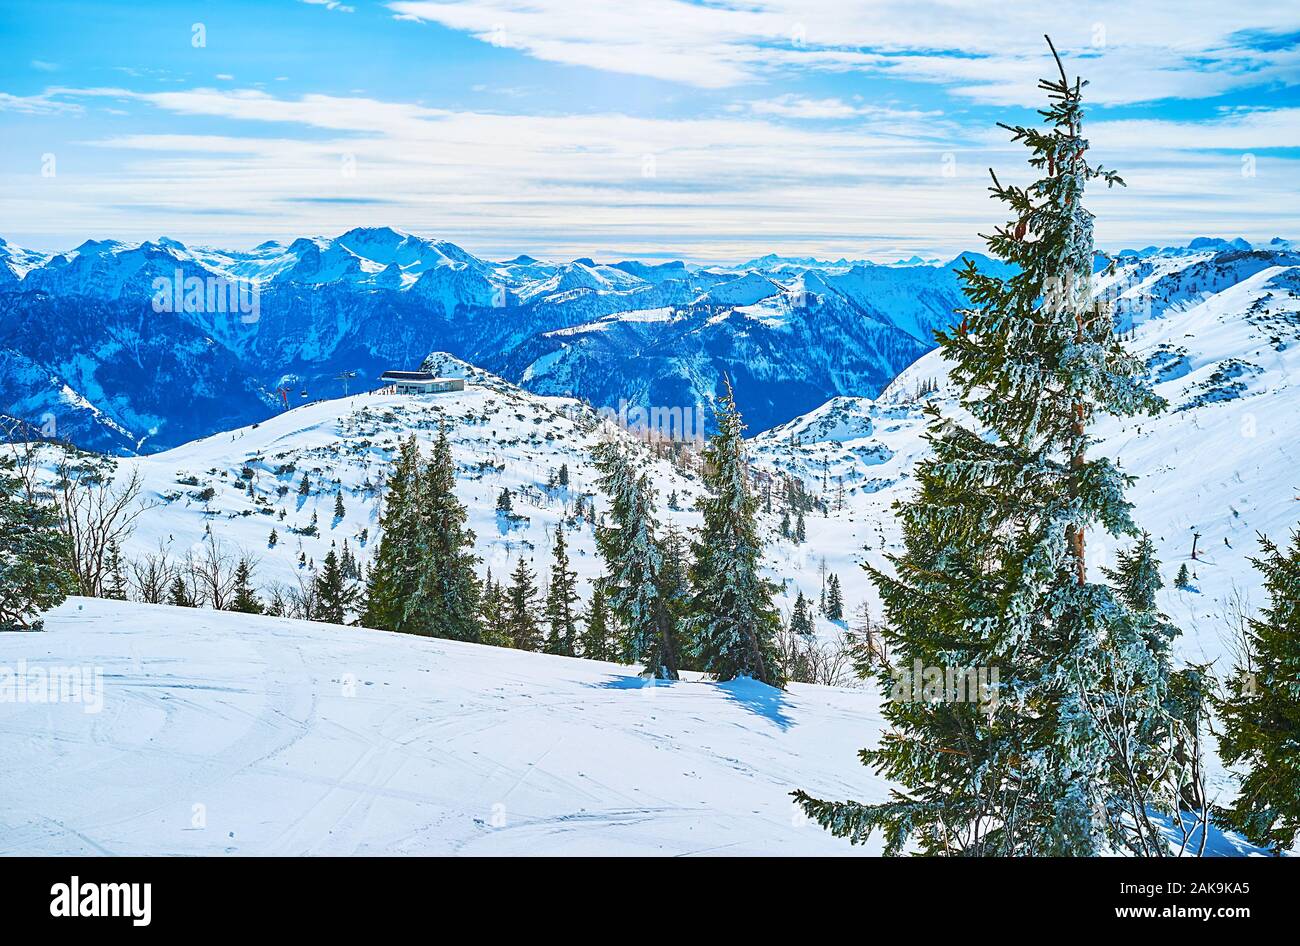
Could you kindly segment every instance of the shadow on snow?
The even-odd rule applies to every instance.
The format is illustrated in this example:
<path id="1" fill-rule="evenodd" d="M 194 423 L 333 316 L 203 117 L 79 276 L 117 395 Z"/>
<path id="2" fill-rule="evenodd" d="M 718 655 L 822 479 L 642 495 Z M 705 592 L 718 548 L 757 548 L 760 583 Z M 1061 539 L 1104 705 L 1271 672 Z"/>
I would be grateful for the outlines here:
<path id="1" fill-rule="evenodd" d="M 748 712 L 768 720 L 784 732 L 792 726 L 793 722 L 785 712 L 787 696 L 785 692 L 749 678 L 739 678 L 722 683 L 704 683 L 722 692 L 726 698 Z M 657 688 L 682 686 L 684 681 L 659 680 L 642 676 L 619 676 L 591 686 L 611 690 L 634 690 L 645 691 L 646 696 L 651 697 Z"/>

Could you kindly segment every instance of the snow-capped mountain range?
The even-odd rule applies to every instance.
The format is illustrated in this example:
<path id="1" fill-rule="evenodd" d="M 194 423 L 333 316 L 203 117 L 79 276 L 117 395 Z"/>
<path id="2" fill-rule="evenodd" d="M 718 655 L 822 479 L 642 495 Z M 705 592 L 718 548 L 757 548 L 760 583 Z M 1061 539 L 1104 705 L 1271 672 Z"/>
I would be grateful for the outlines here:
<path id="1" fill-rule="evenodd" d="M 122 454 L 155 452 L 225 429 L 261 421 L 290 406 L 371 388 L 386 368 L 414 368 L 429 351 L 448 351 L 534 393 L 582 398 L 594 405 L 706 409 L 728 377 L 754 431 L 788 422 L 837 396 L 873 397 L 933 346 L 933 330 L 951 325 L 963 299 L 952 260 L 881 263 L 764 256 L 732 268 L 671 262 L 543 261 L 525 255 L 501 262 L 481 259 L 453 244 L 379 227 L 239 251 L 187 246 L 167 238 L 136 244 L 92 240 L 67 253 L 44 254 L 0 243 L 0 410 L 87 448 Z M 1120 326 L 1127 331 L 1134 306 L 1157 314 L 1230 289 L 1266 268 L 1295 266 L 1300 255 L 1286 239 L 1255 246 L 1244 241 L 1200 238 L 1183 247 L 1150 247 L 1118 253 Z M 988 269 L 1002 266 L 978 254 L 962 254 Z"/>
<path id="2" fill-rule="evenodd" d="M 577 396 L 596 405 L 690 406 L 711 404 L 725 375 L 731 379 L 755 426 L 781 423 L 839 394 L 876 395 L 896 374 L 931 347 L 933 330 L 950 324 L 962 297 L 950 262 L 877 263 L 762 257 L 736 267 L 706 267 L 678 261 L 601 263 L 585 257 L 563 263 L 522 256 L 500 262 L 481 259 L 450 243 L 379 228 L 236 251 L 187 246 L 167 238 L 136 244 L 91 240 L 69 252 L 45 255 L 0 242 L 0 411 L 57 431 L 79 445 L 121 454 L 158 451 L 219 430 L 265 419 L 288 405 L 371 387 L 384 369 L 414 367 L 429 350 L 447 350 L 540 394 Z M 255 311 L 233 304 L 235 287 L 255 303 Z M 976 255 L 981 266 L 1000 265 Z"/>

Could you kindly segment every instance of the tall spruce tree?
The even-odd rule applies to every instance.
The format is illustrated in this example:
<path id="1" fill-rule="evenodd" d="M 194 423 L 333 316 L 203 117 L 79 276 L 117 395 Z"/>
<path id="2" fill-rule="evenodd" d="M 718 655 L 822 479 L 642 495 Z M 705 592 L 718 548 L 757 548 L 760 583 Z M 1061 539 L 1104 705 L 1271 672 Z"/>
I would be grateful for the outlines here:
<path id="1" fill-rule="evenodd" d="M 423 635 L 466 641 L 479 641 L 482 629 L 479 618 L 479 596 L 481 591 L 475 569 L 474 532 L 466 528 L 468 513 L 455 494 L 455 469 L 445 424 L 440 429 L 429 460 L 417 482 L 415 492 L 417 531 L 412 538 L 417 557 L 415 585 L 402 610 L 404 628 Z"/>
<path id="2" fill-rule="evenodd" d="M 691 544 L 688 535 L 670 522 L 661 539 L 662 567 L 660 577 L 660 586 L 679 657 L 679 669 L 687 666 L 694 647 L 685 623 L 691 604 L 690 568 L 691 554 Z"/>
<path id="3" fill-rule="evenodd" d="M 758 499 L 751 490 L 743 436 L 744 426 L 729 383 L 715 413 L 718 430 L 706 449 L 703 479 L 709 494 L 696 501 L 704 519 L 693 546 L 693 561 L 690 571 L 694 593 L 686 625 L 694 642 L 699 668 L 724 681 L 744 675 L 773 686 L 784 686 L 775 643 L 782 624 L 772 599 L 776 587 L 760 575 L 761 544 L 757 524 Z"/>
<path id="4" fill-rule="evenodd" d="M 1261 536 L 1262 556 L 1251 560 L 1263 575 L 1270 605 L 1248 623 L 1233 675 L 1223 696 L 1215 701 L 1223 727 L 1219 740 L 1220 756 L 1226 764 L 1243 767 L 1237 796 L 1231 804 L 1215 809 L 1216 821 L 1241 833 L 1250 841 L 1280 854 L 1294 846 L 1300 837 L 1300 693 L 1300 531 L 1296 531 L 1289 551 L 1285 554 L 1272 542 Z"/>
<path id="5" fill-rule="evenodd" d="M 827 598 L 825 611 L 827 618 L 833 621 L 844 620 L 844 604 L 840 580 L 836 574 L 831 574 L 828 579 L 827 588 Z"/>
<path id="6" fill-rule="evenodd" d="M 545 653 L 567 656 L 575 656 L 577 639 L 577 620 L 574 606 L 580 600 L 576 589 L 577 575 L 571 569 L 564 537 L 563 525 L 559 524 L 556 529 L 551 574 L 545 601 L 545 616 L 548 628 L 544 649 Z"/>
<path id="7" fill-rule="evenodd" d="M 483 590 L 480 600 L 480 614 L 483 631 L 479 643 L 495 646 L 508 647 L 514 646 L 505 624 L 507 611 L 505 590 L 501 582 L 493 580 L 490 568 L 484 582 Z"/>
<path id="8" fill-rule="evenodd" d="M 888 855 L 910 847 L 929 855 L 1091 855 L 1114 849 L 1154 855 L 1168 850 L 1146 813 L 1178 807 L 1185 767 L 1168 767 L 1150 784 L 1137 777 L 1154 746 L 1132 746 L 1158 729 L 1166 747 L 1182 738 L 1167 703 L 1168 676 L 1138 630 L 1150 624 L 1108 587 L 1087 581 L 1084 535 L 1090 527 L 1117 537 L 1138 535 L 1123 491 L 1130 481 L 1108 458 L 1088 458 L 1089 430 L 1097 416 L 1154 413 L 1164 405 L 1143 383 L 1141 365 L 1119 344 L 1109 309 L 1094 299 L 1092 216 L 1081 203 L 1088 180 L 1122 183 L 1113 172 L 1086 163 L 1081 80 L 1069 81 L 1057 57 L 1059 77 L 1041 83 L 1049 98 L 1044 129 L 1002 126 L 1030 150 L 1029 164 L 1042 175 L 1027 187 L 1005 186 L 993 175 L 992 193 L 1008 207 L 1011 219 L 985 241 L 1014 274 L 984 273 L 969 259 L 959 274 L 971 305 L 956 330 L 935 333 L 963 402 L 982 429 L 966 429 L 929 406 L 931 456 L 917 465 L 915 497 L 897 505 L 906 551 L 890 558 L 894 574 L 867 566 L 887 612 L 884 637 L 897 667 L 945 668 L 963 676 L 998 671 L 992 693 L 944 692 L 939 699 L 914 699 L 898 686 L 884 712 L 892 728 L 861 760 L 898 786 L 884 804 L 826 802 L 795 792 L 805 811 L 834 834 L 858 842 L 880 830 Z"/>
<path id="9" fill-rule="evenodd" d="M 581 656 L 587 659 L 603 661 L 611 661 L 615 659 L 613 636 L 605 595 L 598 582 L 594 585 L 588 608 L 584 616 L 584 629 L 580 639 Z"/>
<path id="10" fill-rule="evenodd" d="M 76 578 L 67 565 L 72 559 L 70 543 L 59 527 L 59 516 L 54 506 L 41 497 L 29 494 L 22 477 L 15 474 L 16 462 L 11 456 L 0 456 L 0 630 L 39 630 L 42 626 L 40 613 L 56 606 L 76 590 Z"/>
<path id="11" fill-rule="evenodd" d="M 596 542 L 609 574 L 601 581 L 610 607 L 624 629 L 623 660 L 642 663 L 646 673 L 660 679 L 677 679 L 679 663 L 674 623 L 663 589 L 663 556 L 656 534 L 653 491 L 647 473 L 638 474 L 621 446 L 613 440 L 600 443 L 595 450 L 595 463 L 601 474 L 599 485 L 609 498 L 608 523 L 596 526 Z"/>
<path id="12" fill-rule="evenodd" d="M 505 594 L 505 605 L 504 626 L 512 647 L 522 650 L 539 651 L 542 646 L 542 635 L 536 613 L 537 593 L 534 574 L 528 567 L 526 561 L 521 554 L 511 578 L 511 583 Z"/>
<path id="13" fill-rule="evenodd" d="M 397 456 L 387 477 L 387 486 L 380 523 L 380 538 L 373 563 L 369 571 L 366 592 L 366 610 L 361 620 L 365 626 L 392 631 L 413 632 L 418 625 L 407 613 L 407 602 L 413 597 L 419 578 L 420 555 L 417 543 L 421 529 L 418 501 L 420 455 L 416 440 L 413 434 L 400 444 Z"/>
<path id="14" fill-rule="evenodd" d="M 800 590 L 797 596 L 791 615 L 790 624 L 790 631 L 804 638 L 812 638 L 816 632 L 808 600 Z"/>
<path id="15" fill-rule="evenodd" d="M 315 587 L 316 607 L 312 620 L 336 624 L 348 624 L 350 612 L 355 602 L 358 592 L 357 585 L 344 575 L 336 550 L 331 546 L 325 557 L 321 571 L 314 578 Z"/>

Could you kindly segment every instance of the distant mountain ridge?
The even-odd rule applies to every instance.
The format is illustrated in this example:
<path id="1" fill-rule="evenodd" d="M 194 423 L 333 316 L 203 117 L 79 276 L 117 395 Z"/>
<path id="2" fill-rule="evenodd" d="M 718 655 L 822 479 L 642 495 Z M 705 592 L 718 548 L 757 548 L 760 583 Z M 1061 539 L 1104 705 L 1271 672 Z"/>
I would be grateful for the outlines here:
<path id="1" fill-rule="evenodd" d="M 951 261 L 883 263 L 763 256 L 736 267 L 628 260 L 606 263 L 587 258 L 558 262 L 520 256 L 504 261 L 482 259 L 451 243 L 380 227 L 352 229 L 338 236 L 267 242 L 245 252 L 190 246 L 165 237 L 140 243 L 89 240 L 69 252 L 45 254 L 0 242 L 0 412 L 55 430 L 83 447 L 118 453 L 154 452 L 218 430 L 260 421 L 289 405 L 371 386 L 383 369 L 416 366 L 429 351 L 446 350 L 540 394 L 577 396 L 601 407 L 709 405 L 725 376 L 732 380 L 752 431 L 784 423 L 839 395 L 874 397 L 902 370 L 933 347 L 933 331 L 954 324 L 954 311 L 965 303 Z M 1249 252 L 1271 257 L 1292 252 L 1286 240 L 1260 247 L 1206 239 L 1192 249 L 1124 251 L 1154 269 L 1213 262 L 1219 255 Z M 212 307 L 211 285 L 224 279 L 256 291 L 257 311 L 251 315 Z M 158 311 L 154 297 L 179 283 L 209 288 L 175 311 Z M 991 271 L 1003 265 L 978 254 L 963 254 Z"/>

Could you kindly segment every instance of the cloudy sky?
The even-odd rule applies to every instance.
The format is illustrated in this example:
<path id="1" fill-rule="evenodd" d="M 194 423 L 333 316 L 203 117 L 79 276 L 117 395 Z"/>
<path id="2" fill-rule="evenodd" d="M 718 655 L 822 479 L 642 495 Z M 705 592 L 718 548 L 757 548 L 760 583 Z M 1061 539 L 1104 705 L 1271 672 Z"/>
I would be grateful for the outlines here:
<path id="1" fill-rule="evenodd" d="M 1022 157 L 994 123 L 1034 121 L 1038 79 L 1054 70 L 1041 34 L 1050 32 L 1071 71 L 1091 80 L 1088 134 L 1095 159 L 1122 172 L 1130 187 L 1094 197 L 1100 243 L 1112 249 L 1180 242 L 1199 235 L 1300 238 L 1300 16 L 1289 3 L 1116 2 L 1061 4 L 932 0 L 397 0 L 227 0 L 223 2 L 0 2 L 0 238 L 41 249 L 67 249 L 89 238 L 143 239 L 161 236 L 234 247 L 383 224 L 451 240 L 481 254 L 737 260 L 766 253 L 885 259 L 972 249 L 999 216 L 985 189 L 990 165 L 1008 180 L 1024 180 Z"/>

